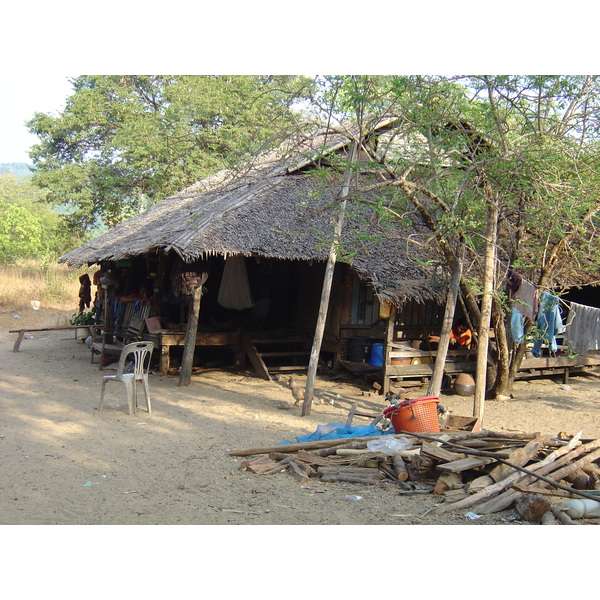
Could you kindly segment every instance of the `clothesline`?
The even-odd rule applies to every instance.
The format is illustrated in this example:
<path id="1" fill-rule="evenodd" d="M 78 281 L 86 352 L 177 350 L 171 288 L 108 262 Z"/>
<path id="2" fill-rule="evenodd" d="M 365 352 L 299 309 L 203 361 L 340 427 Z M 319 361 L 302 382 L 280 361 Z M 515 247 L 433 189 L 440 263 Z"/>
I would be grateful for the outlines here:
<path id="1" fill-rule="evenodd" d="M 514 271 L 508 270 L 507 285 L 509 292 L 509 298 L 514 301 L 510 322 L 511 337 L 515 343 L 521 343 L 524 338 L 523 316 L 529 318 L 536 326 L 540 335 L 534 342 L 532 353 L 537 357 L 541 355 L 542 344 L 547 344 L 550 352 L 556 352 L 558 348 L 556 337 L 563 334 L 565 343 L 573 353 L 581 354 L 600 349 L 600 309 L 565 300 L 550 291 L 544 291 L 540 294 L 536 286 Z M 561 302 L 569 310 L 566 324 L 564 323 L 559 306 Z"/>

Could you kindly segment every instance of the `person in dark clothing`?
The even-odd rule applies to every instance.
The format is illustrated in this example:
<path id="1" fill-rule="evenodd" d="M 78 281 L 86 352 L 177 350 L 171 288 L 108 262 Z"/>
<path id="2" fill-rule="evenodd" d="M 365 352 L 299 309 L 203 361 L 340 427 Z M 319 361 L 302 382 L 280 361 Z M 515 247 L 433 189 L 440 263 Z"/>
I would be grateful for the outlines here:
<path id="1" fill-rule="evenodd" d="M 84 312 L 85 308 L 89 308 L 91 303 L 91 281 L 89 275 L 86 273 L 79 277 L 80 286 L 79 293 L 79 312 L 80 314 Z"/>

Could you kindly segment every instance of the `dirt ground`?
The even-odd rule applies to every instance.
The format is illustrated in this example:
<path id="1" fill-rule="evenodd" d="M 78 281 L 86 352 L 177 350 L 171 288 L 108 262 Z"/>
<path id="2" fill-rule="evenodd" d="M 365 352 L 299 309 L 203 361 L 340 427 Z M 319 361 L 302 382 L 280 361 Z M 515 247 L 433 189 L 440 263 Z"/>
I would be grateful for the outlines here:
<path id="1" fill-rule="evenodd" d="M 310 416 L 301 417 L 299 407 L 291 408 L 292 396 L 281 380 L 268 382 L 249 374 L 212 370 L 193 377 L 190 387 L 178 387 L 178 379 L 151 374 L 152 414 L 146 412 L 143 403 L 135 416 L 128 415 L 123 385 L 109 383 L 103 411 L 97 411 L 102 374 L 97 362 L 90 364 L 90 349 L 69 331 L 38 332 L 23 340 L 19 353 L 12 352 L 16 335 L 8 329 L 65 325 L 70 313 L 40 309 L 20 312 L 18 320 L 11 312 L 0 313 L 0 445 L 2 460 L 0 487 L 1 524 L 8 525 L 131 525 L 135 524 L 190 525 L 496 525 L 523 524 L 514 510 L 472 520 L 462 514 L 438 515 L 430 510 L 440 500 L 433 495 L 401 496 L 393 485 L 371 486 L 314 482 L 301 484 L 286 473 L 264 477 L 239 469 L 243 459 L 228 456 L 230 450 L 276 444 L 314 431 L 321 423 L 344 422 L 353 401 L 366 411 L 379 411 L 386 403 L 363 379 L 317 380 L 316 391 L 334 402 L 314 405 Z M 573 376 L 567 386 L 559 379 L 540 379 L 517 383 L 514 400 L 485 402 L 485 429 L 572 434 L 582 428 L 585 438 L 600 438 L 600 415 L 597 405 L 600 388 L 600 378 L 594 375 Z M 472 399 L 450 394 L 439 401 L 457 415 L 471 415 Z M 353 494 L 363 498 L 357 501 L 345 498 Z M 414 398 L 424 390 L 413 388 Z"/>

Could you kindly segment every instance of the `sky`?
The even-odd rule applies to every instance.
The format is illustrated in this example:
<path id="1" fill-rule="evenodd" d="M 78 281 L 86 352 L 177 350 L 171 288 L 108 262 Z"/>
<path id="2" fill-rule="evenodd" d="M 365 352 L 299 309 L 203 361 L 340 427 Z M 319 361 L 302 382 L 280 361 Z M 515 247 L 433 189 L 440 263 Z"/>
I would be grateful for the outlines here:
<path id="1" fill-rule="evenodd" d="M 525 5 L 519 0 L 509 0 L 483 26 L 469 18 L 469 27 L 443 3 L 433 16 L 427 8 L 408 7 L 396 2 L 390 4 L 385 21 L 404 24 L 395 35 L 386 34 L 379 23 L 371 35 L 358 34 L 356 16 L 344 8 L 345 2 L 332 0 L 326 10 L 321 2 L 308 4 L 318 6 L 319 18 L 309 10 L 295 12 L 292 21 L 281 15 L 284 25 L 260 23 L 260 7 L 278 6 L 277 15 L 281 12 L 280 2 L 259 0 L 258 5 L 236 8 L 236 17 L 228 20 L 226 33 L 221 28 L 204 26 L 223 18 L 218 9 L 210 9 L 199 2 L 197 8 L 182 0 L 171 0 L 185 7 L 186 21 L 202 24 L 202 35 L 182 36 L 180 16 L 174 5 L 157 20 L 153 14 L 138 10 L 138 0 L 125 3 L 107 0 L 107 8 L 118 9 L 118 20 L 110 10 L 97 11 L 91 4 L 87 9 L 74 0 L 59 0 L 51 4 L 40 4 L 33 13 L 25 3 L 3 9 L 3 21 L 26 25 L 5 28 L 0 39 L 0 56 L 6 68 L 0 66 L 0 163 L 13 162 L 31 163 L 27 152 L 38 140 L 26 130 L 25 123 L 37 112 L 59 114 L 71 92 L 68 78 L 83 74 L 253 74 L 266 73 L 279 74 L 320 73 L 324 74 L 509 73 L 596 73 L 595 50 L 586 53 L 587 45 L 595 45 L 595 38 L 573 31 L 562 31 L 558 42 L 554 35 L 556 21 L 551 13 L 539 13 L 537 0 Z M 519 11 L 520 23 L 535 23 L 537 27 L 514 27 L 514 10 Z M 343 44 L 335 45 L 333 30 L 343 32 Z M 464 0 L 480 14 L 481 6 L 477 0 Z"/>
<path id="2" fill-rule="evenodd" d="M 0 95 L 0 163 L 31 163 L 28 153 L 31 147 L 38 142 L 38 138 L 29 132 L 25 124 L 37 112 L 57 114 L 64 108 L 66 98 L 71 94 L 72 90 L 68 76 L 56 74 L 38 74 L 34 77 L 25 78 L 21 75 L 0 74 L 2 87 L 6 90 Z"/>

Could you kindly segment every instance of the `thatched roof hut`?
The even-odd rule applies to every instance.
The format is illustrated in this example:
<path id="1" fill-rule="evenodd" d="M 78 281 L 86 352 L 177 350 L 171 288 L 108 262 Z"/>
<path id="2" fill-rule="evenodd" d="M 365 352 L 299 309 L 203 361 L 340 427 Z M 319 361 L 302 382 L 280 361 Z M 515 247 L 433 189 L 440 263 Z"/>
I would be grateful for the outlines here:
<path id="1" fill-rule="evenodd" d="M 175 253 L 186 263 L 211 255 L 238 255 L 302 261 L 326 261 L 328 253 L 343 175 L 337 168 L 328 169 L 325 175 L 314 172 L 317 164 L 331 163 L 337 155 L 345 153 L 349 144 L 347 135 L 319 132 L 294 138 L 271 154 L 235 170 L 222 171 L 171 196 L 62 257 L 58 261 L 74 266 L 120 260 L 152 253 Z M 349 201 L 341 244 L 343 255 L 337 260 L 350 264 L 362 280 L 372 285 L 379 298 L 399 305 L 408 299 L 420 301 L 439 298 L 446 284 L 443 269 L 424 266 L 424 259 L 436 257 L 426 247 L 427 232 L 415 219 L 409 227 L 394 225 L 381 219 L 373 208 L 362 202 L 364 196 Z M 377 175 L 361 173 L 362 182 Z M 372 195 L 365 199 L 375 202 L 379 199 Z"/>

